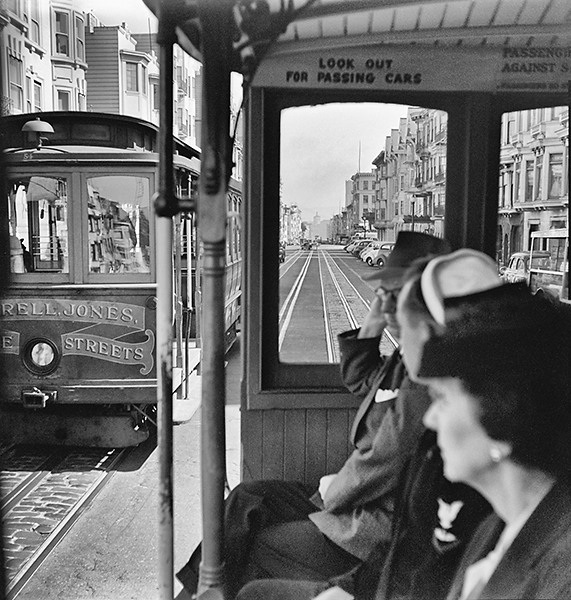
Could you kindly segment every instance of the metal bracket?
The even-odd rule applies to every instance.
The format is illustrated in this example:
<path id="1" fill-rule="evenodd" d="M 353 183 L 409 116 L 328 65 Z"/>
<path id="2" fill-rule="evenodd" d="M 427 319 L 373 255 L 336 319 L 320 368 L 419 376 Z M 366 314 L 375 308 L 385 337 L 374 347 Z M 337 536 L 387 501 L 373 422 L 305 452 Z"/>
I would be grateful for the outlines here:
<path id="1" fill-rule="evenodd" d="M 180 212 L 189 213 L 196 213 L 197 207 L 197 203 L 195 197 L 182 197 L 182 198 L 175 196 L 174 201 L 168 201 L 165 196 L 164 196 L 159 193 L 155 193 L 153 200 L 156 214 L 162 217 L 170 217 L 174 216 Z"/>
<path id="2" fill-rule="evenodd" d="M 42 392 L 38 387 L 33 387 L 32 390 L 22 390 L 21 395 L 22 402 L 25 408 L 35 409 L 42 408 L 46 408 L 47 403 L 55 401 L 57 397 L 57 391 Z"/>

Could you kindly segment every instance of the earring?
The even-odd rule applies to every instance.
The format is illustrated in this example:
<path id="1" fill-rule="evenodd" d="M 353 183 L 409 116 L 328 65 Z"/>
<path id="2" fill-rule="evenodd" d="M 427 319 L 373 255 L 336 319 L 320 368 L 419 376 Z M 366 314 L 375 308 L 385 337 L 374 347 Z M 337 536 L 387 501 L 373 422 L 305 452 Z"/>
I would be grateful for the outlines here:
<path id="1" fill-rule="evenodd" d="M 503 453 L 499 447 L 497 446 L 492 446 L 490 449 L 490 454 L 491 460 L 495 463 L 499 463 L 504 457 Z"/>

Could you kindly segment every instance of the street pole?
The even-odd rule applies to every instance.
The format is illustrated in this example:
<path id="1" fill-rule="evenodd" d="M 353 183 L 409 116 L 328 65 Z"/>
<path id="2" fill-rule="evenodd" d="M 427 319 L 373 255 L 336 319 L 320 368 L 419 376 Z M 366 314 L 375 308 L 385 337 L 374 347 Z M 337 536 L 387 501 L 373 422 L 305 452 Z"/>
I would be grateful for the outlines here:
<path id="1" fill-rule="evenodd" d="M 411 215 L 411 230 L 414 231 L 415 227 L 414 216 L 415 218 L 415 201 L 411 201 L 412 210 Z"/>

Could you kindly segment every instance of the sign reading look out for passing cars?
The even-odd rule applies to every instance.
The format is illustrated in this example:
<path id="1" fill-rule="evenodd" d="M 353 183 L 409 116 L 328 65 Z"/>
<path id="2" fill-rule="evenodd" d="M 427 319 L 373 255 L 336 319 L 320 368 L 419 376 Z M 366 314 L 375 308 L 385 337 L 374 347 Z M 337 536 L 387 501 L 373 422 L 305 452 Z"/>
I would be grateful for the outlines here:
<path id="1" fill-rule="evenodd" d="M 369 89 L 373 90 L 525 92 L 536 91 L 566 92 L 571 80 L 571 47 L 505 47 L 473 48 L 376 45 L 364 47 L 288 54 L 282 51 L 274 55 L 270 53 L 262 62 L 252 84 L 257 87 L 283 87 L 293 89 Z"/>

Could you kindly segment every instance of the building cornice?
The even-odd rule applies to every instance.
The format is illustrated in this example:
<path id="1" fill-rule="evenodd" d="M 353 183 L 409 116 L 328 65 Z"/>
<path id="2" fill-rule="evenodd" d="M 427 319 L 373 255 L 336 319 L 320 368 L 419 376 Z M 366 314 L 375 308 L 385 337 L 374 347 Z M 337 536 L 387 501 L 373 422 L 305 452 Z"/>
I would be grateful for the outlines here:
<path id="1" fill-rule="evenodd" d="M 151 57 L 146 53 L 132 50 L 120 49 L 120 55 L 121 59 L 126 60 L 133 60 L 139 62 L 143 62 L 146 64 L 150 64 Z"/>

